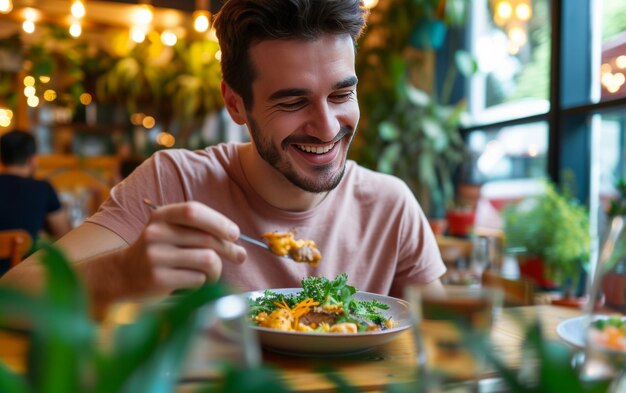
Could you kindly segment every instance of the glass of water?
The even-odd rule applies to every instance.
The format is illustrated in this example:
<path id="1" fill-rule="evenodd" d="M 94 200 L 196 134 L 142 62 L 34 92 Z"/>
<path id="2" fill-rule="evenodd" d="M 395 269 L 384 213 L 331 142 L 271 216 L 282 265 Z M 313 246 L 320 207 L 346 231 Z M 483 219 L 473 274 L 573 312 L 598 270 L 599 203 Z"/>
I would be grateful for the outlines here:
<path id="1" fill-rule="evenodd" d="M 410 286 L 405 289 L 406 297 L 410 304 L 419 368 L 428 374 L 427 378 L 439 380 L 444 384 L 463 382 L 471 389 L 476 386 L 480 377 L 486 370 L 486 360 L 480 355 L 479 351 L 473 350 L 472 345 L 480 340 L 485 340 L 490 334 L 494 319 L 502 303 L 502 294 L 500 290 L 493 288 L 453 286 L 445 287 L 443 291 L 427 291 L 418 286 Z"/>

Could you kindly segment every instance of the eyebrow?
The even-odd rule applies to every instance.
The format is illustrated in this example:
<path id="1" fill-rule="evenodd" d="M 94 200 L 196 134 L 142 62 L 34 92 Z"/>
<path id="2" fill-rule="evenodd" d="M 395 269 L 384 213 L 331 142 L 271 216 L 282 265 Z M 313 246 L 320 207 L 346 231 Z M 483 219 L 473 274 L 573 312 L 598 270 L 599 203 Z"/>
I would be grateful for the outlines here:
<path id="1" fill-rule="evenodd" d="M 290 88 L 286 89 L 282 89 L 272 93 L 269 97 L 270 100 L 279 100 L 283 98 L 289 97 L 304 96 L 310 94 L 310 90 L 302 88 Z M 355 76 L 351 76 L 337 83 L 332 87 L 335 89 L 340 89 L 355 86 L 359 79 Z"/>

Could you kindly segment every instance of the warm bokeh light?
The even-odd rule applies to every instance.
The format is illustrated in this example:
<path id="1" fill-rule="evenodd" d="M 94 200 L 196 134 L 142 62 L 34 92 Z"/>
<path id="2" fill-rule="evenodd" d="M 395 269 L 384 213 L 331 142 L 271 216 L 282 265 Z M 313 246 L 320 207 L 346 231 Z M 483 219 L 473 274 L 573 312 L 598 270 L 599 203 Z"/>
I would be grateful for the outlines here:
<path id="1" fill-rule="evenodd" d="M 154 18 L 153 7 L 148 4 L 141 4 L 135 9 L 132 20 L 134 24 L 147 26 L 151 24 Z"/>
<path id="2" fill-rule="evenodd" d="M 626 77 L 624 74 L 619 72 L 614 74 L 610 72 L 604 72 L 601 76 L 601 83 L 606 89 L 609 93 L 615 93 L 619 91 L 626 81 Z"/>
<path id="3" fill-rule="evenodd" d="M 132 124 L 136 126 L 137 126 L 141 125 L 145 115 L 144 113 L 133 113 L 130 118 Z"/>
<path id="4" fill-rule="evenodd" d="M 24 89 L 24 96 L 29 97 L 33 96 L 36 94 L 36 90 L 34 86 L 26 86 Z"/>
<path id="5" fill-rule="evenodd" d="M 74 0 L 71 6 L 71 14 L 76 18 L 80 19 L 84 17 L 86 12 L 84 4 L 81 0 Z"/>
<path id="6" fill-rule="evenodd" d="M 13 7 L 13 3 L 12 0 L 0 0 L 0 13 L 5 14 L 7 14 L 12 11 Z"/>
<path id="7" fill-rule="evenodd" d="M 49 82 L 51 78 L 49 77 L 51 76 L 47 76 L 44 75 L 40 76 L 39 77 L 40 82 L 45 84 Z"/>
<path id="8" fill-rule="evenodd" d="M 57 94 L 54 90 L 50 89 L 44 91 L 43 96 L 44 100 L 51 102 L 55 100 L 57 96 Z"/>
<path id="9" fill-rule="evenodd" d="M 34 86 L 35 84 L 35 79 L 34 77 L 29 75 L 24 78 L 23 81 L 24 86 Z"/>
<path id="10" fill-rule="evenodd" d="M 37 107 L 39 104 L 39 98 L 36 96 L 31 96 L 27 98 L 27 105 L 30 107 Z"/>
<path id="11" fill-rule="evenodd" d="M 194 29 L 198 32 L 205 32 L 209 29 L 210 21 L 210 13 L 205 10 L 198 10 L 193 13 Z"/>
<path id="12" fill-rule="evenodd" d="M 372 9 L 378 5 L 379 0 L 364 0 L 364 7 L 368 9 Z"/>
<path id="13" fill-rule="evenodd" d="M 145 116 L 142 121 L 142 123 L 141 123 L 144 128 L 149 129 L 153 128 L 155 126 L 156 122 L 155 118 L 151 116 Z"/>
<path id="14" fill-rule="evenodd" d="M 169 46 L 174 46 L 176 43 L 178 39 L 177 35 L 173 32 L 169 30 L 166 30 L 162 32 L 160 37 L 163 44 Z"/>
<path id="15" fill-rule="evenodd" d="M 131 28 L 130 32 L 130 36 L 133 41 L 137 43 L 141 43 L 145 40 L 146 36 L 146 34 L 142 28 L 135 26 Z"/>
<path id="16" fill-rule="evenodd" d="M 532 16 L 532 9 L 528 3 L 519 3 L 515 8 L 515 12 L 516 16 L 519 20 L 526 21 L 530 20 Z"/>
<path id="17" fill-rule="evenodd" d="M 167 132 L 162 132 L 157 135 L 156 140 L 157 143 L 165 147 L 170 147 L 174 146 L 175 142 L 175 137 L 171 134 Z"/>
<path id="18" fill-rule="evenodd" d="M 71 36 L 76 38 L 81 36 L 82 32 L 82 28 L 81 23 L 76 21 L 77 22 L 74 22 L 70 25 L 69 32 Z"/>
<path id="19" fill-rule="evenodd" d="M 22 25 L 22 27 L 23 31 L 29 34 L 32 34 L 35 30 L 35 24 L 33 21 L 29 20 L 25 20 Z"/>
<path id="20" fill-rule="evenodd" d="M 41 13 L 38 9 L 27 7 L 22 10 L 23 16 L 25 20 L 36 22 L 37 21 L 41 18 Z"/>
<path id="21" fill-rule="evenodd" d="M 495 8 L 495 12 L 496 16 L 502 20 L 506 20 L 510 18 L 512 16 L 513 10 L 512 6 L 510 2 L 506 0 L 502 0 L 497 3 Z"/>
<path id="22" fill-rule="evenodd" d="M 4 108 L 0 108 L 0 126 L 5 127 L 11 126 L 11 122 L 13 117 L 13 112 L 9 109 Z"/>
<path id="23" fill-rule="evenodd" d="M 626 55 L 621 55 L 617 57 L 615 62 L 617 67 L 620 69 L 625 69 L 626 67 Z"/>
<path id="24" fill-rule="evenodd" d="M 91 94 L 87 93 L 83 93 L 79 96 L 79 100 L 81 103 L 82 104 L 86 106 L 90 104 L 92 102 L 92 98 Z"/>

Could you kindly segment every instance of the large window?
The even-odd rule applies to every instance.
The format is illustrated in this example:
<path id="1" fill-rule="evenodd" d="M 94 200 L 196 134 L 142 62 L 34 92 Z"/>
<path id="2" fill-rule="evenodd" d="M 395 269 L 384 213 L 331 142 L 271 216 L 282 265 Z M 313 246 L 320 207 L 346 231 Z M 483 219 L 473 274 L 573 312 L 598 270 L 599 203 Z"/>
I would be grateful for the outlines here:
<path id="1" fill-rule="evenodd" d="M 622 0 L 473 0 L 472 22 L 468 28 L 468 46 L 478 59 L 480 71 L 468 85 L 472 122 L 463 131 L 473 159 L 464 172 L 465 179 L 482 184 L 506 182 L 509 192 L 522 192 L 529 188 L 510 185 L 526 183 L 544 175 L 563 186 L 564 179 L 575 181 L 575 197 L 590 207 L 592 230 L 599 240 L 606 221 L 605 209 L 607 201 L 614 193 L 617 180 L 626 176 L 626 2 Z M 530 18 L 524 23 L 519 24 L 525 33 L 526 39 L 514 40 L 525 35 L 510 32 L 501 15 L 512 17 L 518 5 L 523 3 L 531 8 Z"/>
<path id="2" fill-rule="evenodd" d="M 601 97 L 603 101 L 622 97 L 626 97 L 626 3 L 622 0 L 604 0 L 602 16 L 602 36 L 600 77 L 601 89 Z"/>
<path id="3" fill-rule="evenodd" d="M 471 80 L 470 112 L 474 123 L 484 123 L 546 113 L 549 109 L 549 74 L 551 37 L 550 4 L 549 0 L 474 0 L 472 10 L 473 20 L 470 36 L 471 49 L 478 62 L 479 71 Z"/>
<path id="4" fill-rule="evenodd" d="M 544 178 L 548 175 L 547 157 L 548 153 L 548 130 L 547 115 L 550 109 L 550 73 L 552 33 L 550 12 L 551 2 L 547 0 L 474 0 L 472 4 L 472 22 L 469 28 L 469 46 L 478 63 L 478 71 L 470 80 L 468 90 L 470 94 L 469 104 L 471 129 L 467 133 L 466 138 L 471 155 L 471 161 L 464 170 L 465 181 L 484 184 L 496 181 Z M 528 120 L 517 123 L 520 118 Z"/>

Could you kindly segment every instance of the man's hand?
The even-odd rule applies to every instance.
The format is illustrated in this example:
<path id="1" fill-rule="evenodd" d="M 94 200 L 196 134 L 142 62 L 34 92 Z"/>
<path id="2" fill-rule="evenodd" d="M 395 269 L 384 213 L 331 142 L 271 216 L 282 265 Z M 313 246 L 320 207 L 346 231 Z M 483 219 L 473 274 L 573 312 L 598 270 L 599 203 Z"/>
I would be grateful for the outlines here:
<path id="1" fill-rule="evenodd" d="M 242 263 L 246 257 L 246 250 L 235 242 L 240 234 L 238 226 L 220 213 L 199 202 L 186 202 L 163 206 L 154 211 L 150 220 L 137 241 L 124 251 L 122 260 L 126 267 L 118 266 L 122 269 L 127 269 L 128 276 L 135 285 L 135 289 L 148 294 L 167 294 L 177 289 L 197 287 L 206 282 L 214 282 L 220 277 L 223 261 Z"/>

